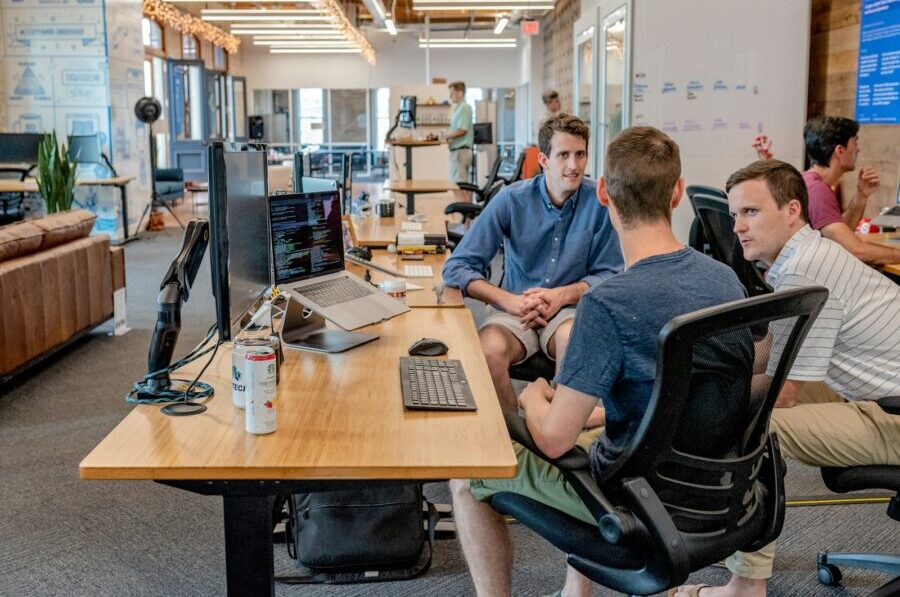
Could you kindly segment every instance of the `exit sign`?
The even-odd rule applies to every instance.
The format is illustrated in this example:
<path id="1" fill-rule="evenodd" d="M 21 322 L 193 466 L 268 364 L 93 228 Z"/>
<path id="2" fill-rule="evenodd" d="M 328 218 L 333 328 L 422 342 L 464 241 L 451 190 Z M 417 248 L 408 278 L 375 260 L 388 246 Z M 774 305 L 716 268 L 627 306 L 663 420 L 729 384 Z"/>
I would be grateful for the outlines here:
<path id="1" fill-rule="evenodd" d="M 523 20 L 521 23 L 521 30 L 523 35 L 535 36 L 540 34 L 540 22 L 536 20 Z"/>

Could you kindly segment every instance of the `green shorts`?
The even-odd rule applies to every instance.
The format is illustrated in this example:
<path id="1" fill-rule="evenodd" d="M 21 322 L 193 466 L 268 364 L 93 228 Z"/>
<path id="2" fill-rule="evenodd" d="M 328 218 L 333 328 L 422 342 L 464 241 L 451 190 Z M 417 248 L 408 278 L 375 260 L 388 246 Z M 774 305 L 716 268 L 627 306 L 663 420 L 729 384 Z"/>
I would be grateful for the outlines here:
<path id="1" fill-rule="evenodd" d="M 522 495 L 551 507 L 588 524 L 594 525 L 598 523 L 570 484 L 566 481 L 561 471 L 557 468 L 539 457 L 520 444 L 512 442 L 518 461 L 518 473 L 513 479 L 470 479 L 470 488 L 474 497 L 480 501 L 488 501 L 495 493 L 510 492 Z M 579 437 L 577 444 L 586 449 L 602 431 L 601 427 L 583 432 Z"/>

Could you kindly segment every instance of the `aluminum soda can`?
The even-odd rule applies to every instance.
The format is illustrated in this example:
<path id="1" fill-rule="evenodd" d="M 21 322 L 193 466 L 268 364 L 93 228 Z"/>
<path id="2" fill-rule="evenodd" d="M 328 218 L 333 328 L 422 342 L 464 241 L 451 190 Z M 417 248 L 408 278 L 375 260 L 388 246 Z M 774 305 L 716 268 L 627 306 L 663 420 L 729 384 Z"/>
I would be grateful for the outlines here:
<path id="1" fill-rule="evenodd" d="M 245 356 L 248 348 L 267 345 L 264 340 L 256 338 L 239 338 L 234 341 L 232 356 L 232 396 L 234 406 L 241 409 L 245 409 L 246 372 L 245 371 Z"/>
<path id="2" fill-rule="evenodd" d="M 276 412 L 275 408 L 276 390 L 276 358 L 275 351 L 268 347 L 248 347 L 246 350 L 244 367 L 246 378 L 245 401 L 245 427 L 247 432 L 253 434 L 265 434 L 274 432 L 276 428 Z"/>

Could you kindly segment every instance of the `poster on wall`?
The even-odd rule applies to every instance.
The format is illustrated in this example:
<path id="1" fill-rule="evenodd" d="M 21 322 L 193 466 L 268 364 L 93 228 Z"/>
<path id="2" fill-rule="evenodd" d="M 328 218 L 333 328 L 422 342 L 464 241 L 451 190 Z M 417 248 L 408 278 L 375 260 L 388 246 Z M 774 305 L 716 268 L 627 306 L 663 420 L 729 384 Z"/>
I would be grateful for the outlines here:
<path id="1" fill-rule="evenodd" d="M 858 68 L 856 108 L 855 112 L 857 121 L 864 124 L 900 124 L 900 0 L 862 0 L 861 11 L 860 46 Z"/>

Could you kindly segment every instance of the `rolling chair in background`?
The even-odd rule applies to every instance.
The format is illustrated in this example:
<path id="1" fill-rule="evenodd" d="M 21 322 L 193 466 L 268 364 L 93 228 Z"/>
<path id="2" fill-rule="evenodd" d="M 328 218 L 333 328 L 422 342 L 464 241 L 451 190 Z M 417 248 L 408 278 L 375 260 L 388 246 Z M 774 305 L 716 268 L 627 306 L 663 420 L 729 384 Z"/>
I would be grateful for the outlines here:
<path id="1" fill-rule="evenodd" d="M 508 184 L 512 184 L 523 179 L 524 166 L 526 155 L 526 153 L 523 149 L 518 155 L 512 171 L 508 176 L 498 175 L 497 179 L 502 181 Z"/>
<path id="2" fill-rule="evenodd" d="M 481 188 L 469 183 L 461 182 L 457 183 L 461 190 L 472 192 L 474 202 L 453 202 L 446 206 L 444 211 L 445 215 L 458 214 L 462 217 L 462 222 L 447 225 L 448 242 L 452 250 L 460 242 L 471 220 L 478 216 L 490 200 L 507 182 L 503 180 L 498 180 L 498 173 L 503 161 L 502 157 L 498 156 L 495 160 L 484 184 Z"/>
<path id="3" fill-rule="evenodd" d="M 25 215 L 25 192 L 5 192 L 0 194 L 0 225 L 16 222 L 24 219 Z M 12 179 L 24 182 L 30 169 L 20 168 L 0 168 L 0 178 Z"/>
<path id="4" fill-rule="evenodd" d="M 642 421 L 624 453 L 597 478 L 591 471 L 586 452 L 577 447 L 556 460 L 543 455 L 535 445 L 521 416 L 506 416 L 511 438 L 559 468 L 598 522 L 588 525 L 548 506 L 513 492 L 500 492 L 491 497 L 492 508 L 524 524 L 567 554 L 567 563 L 594 582 L 627 594 L 653 594 L 681 584 L 691 572 L 720 561 L 737 550 L 752 551 L 769 543 L 780 534 L 784 519 L 785 495 L 783 481 L 785 471 L 776 436 L 768 434 L 769 417 L 784 380 L 802 342 L 827 297 L 827 289 L 816 287 L 758 296 L 676 317 L 660 331 L 655 388 Z M 695 393 L 721 392 L 718 384 L 704 384 L 713 378 L 684 375 L 698 361 L 741 359 L 731 346 L 745 346 L 752 327 L 775 323 L 787 339 L 780 354 L 762 355 L 779 360 L 773 377 L 760 376 L 753 383 L 748 427 L 736 440 L 731 454 L 721 457 L 697 457 L 672 446 L 685 412 L 690 409 Z M 726 367 L 714 377 L 718 381 L 732 369 Z M 733 391 L 751 392 L 749 387 Z"/>
<path id="5" fill-rule="evenodd" d="M 699 228 L 702 232 L 702 243 L 693 235 L 691 246 L 699 250 L 695 243 L 708 244 L 710 256 L 727 265 L 734 271 L 746 289 L 749 296 L 771 293 L 773 288 L 766 282 L 762 273 L 756 265 L 744 259 L 742 249 L 734 230 L 734 221 L 728 210 L 727 197 L 723 191 L 709 187 L 691 185 L 686 190 L 696 217 L 694 222 L 699 224 Z"/>
<path id="6" fill-rule="evenodd" d="M 870 489 L 882 489 L 896 492 L 889 502 L 887 510 L 888 517 L 900 522 L 900 466 L 861 466 L 838 468 L 821 468 L 822 477 L 829 490 L 839 493 Z M 835 586 L 841 583 L 842 575 L 838 566 L 867 569 L 895 575 L 896 577 L 871 594 L 870 597 L 886 597 L 900 595 L 900 554 L 876 553 L 830 553 L 826 551 L 818 553 L 817 562 L 817 570 L 819 579 L 824 585 Z M 881 398 L 878 403 L 883 410 L 896 416 L 900 416 L 900 396 Z"/>

